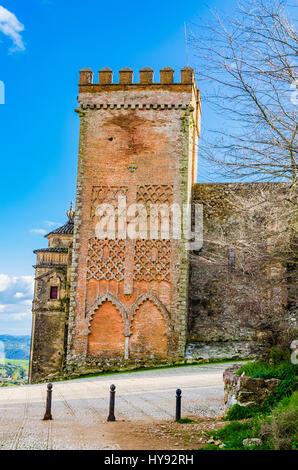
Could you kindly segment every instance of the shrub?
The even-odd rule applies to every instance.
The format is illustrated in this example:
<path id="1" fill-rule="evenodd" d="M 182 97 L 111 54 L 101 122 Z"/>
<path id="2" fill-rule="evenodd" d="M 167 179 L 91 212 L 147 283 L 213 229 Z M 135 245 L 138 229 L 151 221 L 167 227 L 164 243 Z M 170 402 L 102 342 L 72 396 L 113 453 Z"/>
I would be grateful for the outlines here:
<path id="1" fill-rule="evenodd" d="M 287 397 L 281 401 L 277 407 L 273 411 L 271 418 L 264 418 L 260 425 L 260 435 L 261 439 L 266 440 L 276 450 L 286 450 L 297 449 L 298 437 L 298 429 L 297 425 L 298 421 L 298 392 L 295 392 L 291 397 Z"/>
<path id="2" fill-rule="evenodd" d="M 261 407 L 253 406 L 243 406 L 236 404 L 231 407 L 227 413 L 225 420 L 238 420 L 251 418 L 261 414 L 268 414 L 272 408 L 273 408 L 285 397 L 289 397 L 296 389 L 297 385 L 297 381 L 296 377 L 298 366 L 288 363 L 284 363 L 279 366 L 270 369 L 270 374 L 273 374 L 277 378 L 282 379 L 276 390 L 272 393 Z M 268 376 L 269 374 L 269 368 L 265 363 L 250 363 L 240 369 L 238 373 L 244 368 L 248 375 L 253 374 L 254 377 L 261 374 L 261 369 L 265 375 L 265 367 L 267 366 Z"/>
<path id="3" fill-rule="evenodd" d="M 229 421 L 240 420 L 251 418 L 257 415 L 258 414 L 262 413 L 262 411 L 259 407 L 255 406 L 242 406 L 238 404 L 234 404 L 228 411 L 225 417 L 225 420 Z"/>
<path id="4" fill-rule="evenodd" d="M 213 436 L 223 441 L 227 450 L 236 449 L 246 449 L 242 444 L 243 439 L 251 437 L 260 437 L 263 442 L 262 446 L 254 448 L 258 450 L 272 449 L 279 450 L 298 450 L 298 401 L 297 382 L 298 366 L 291 363 L 289 359 L 289 351 L 283 352 L 283 348 L 279 345 L 271 349 L 266 361 L 264 360 L 246 364 L 237 371 L 238 376 L 244 372 L 247 376 L 266 379 L 277 378 L 282 380 L 277 388 L 267 399 L 261 407 L 253 406 L 246 407 L 236 404 L 231 407 L 226 415 L 225 420 L 233 421 L 222 429 L 216 432 Z M 246 423 L 240 423 L 236 421 L 246 419 Z"/>
<path id="5" fill-rule="evenodd" d="M 296 377 L 298 366 L 291 364 L 289 367 L 285 367 L 281 375 L 282 380 L 277 389 L 271 394 L 263 405 L 264 409 L 270 409 L 277 405 L 282 398 L 290 396 L 295 390 L 297 386 L 297 381 Z"/>
<path id="6" fill-rule="evenodd" d="M 249 419 L 244 422 L 234 421 L 228 424 L 223 428 L 210 434 L 214 439 L 218 439 L 225 444 L 223 450 L 247 450 L 247 448 L 242 443 L 244 439 L 254 437 L 260 437 L 263 443 L 261 446 L 250 446 L 249 450 L 298 450 L 298 431 L 297 427 L 298 419 L 298 392 L 296 392 L 290 397 L 284 397 L 273 411 L 271 416 L 259 414 L 252 419 Z M 209 444 L 203 450 L 219 449 L 215 444 Z"/>

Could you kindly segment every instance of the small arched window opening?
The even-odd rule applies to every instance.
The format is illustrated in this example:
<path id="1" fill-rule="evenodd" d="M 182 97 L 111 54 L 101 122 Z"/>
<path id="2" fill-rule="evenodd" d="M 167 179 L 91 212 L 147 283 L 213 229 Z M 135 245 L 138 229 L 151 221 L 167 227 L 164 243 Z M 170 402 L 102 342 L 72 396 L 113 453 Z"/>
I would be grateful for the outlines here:
<path id="1" fill-rule="evenodd" d="M 50 291 L 50 299 L 57 300 L 58 298 L 58 286 L 51 286 Z"/>

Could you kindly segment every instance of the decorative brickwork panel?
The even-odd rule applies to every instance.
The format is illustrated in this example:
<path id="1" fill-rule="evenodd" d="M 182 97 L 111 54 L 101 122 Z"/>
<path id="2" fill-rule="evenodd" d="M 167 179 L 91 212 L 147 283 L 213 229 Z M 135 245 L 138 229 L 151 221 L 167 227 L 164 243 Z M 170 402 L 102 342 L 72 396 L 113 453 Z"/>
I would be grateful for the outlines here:
<path id="1" fill-rule="evenodd" d="M 116 207 L 118 203 L 118 197 L 127 195 L 127 187 L 123 186 L 96 186 L 92 188 L 91 211 L 91 219 L 93 220 L 96 215 L 96 208 L 101 204 L 110 204 L 114 207 Z"/>
<path id="2" fill-rule="evenodd" d="M 87 279 L 95 279 L 99 280 L 103 279 L 120 281 L 124 279 L 124 270 L 125 248 L 125 240 L 100 239 L 96 238 L 90 238 L 88 245 Z"/>
<path id="3" fill-rule="evenodd" d="M 134 279 L 138 281 L 144 280 L 149 281 L 166 281 L 170 282 L 170 268 L 171 244 L 170 240 L 152 240 L 138 239 L 136 241 L 135 248 Z"/>
<path id="4" fill-rule="evenodd" d="M 169 238 L 172 228 L 172 213 L 170 207 L 173 202 L 173 185 L 143 185 L 138 187 L 136 202 L 145 206 L 147 213 L 147 225 L 148 229 L 147 234 L 147 238 L 159 239 L 165 238 Z"/>
<path id="5" fill-rule="evenodd" d="M 152 204 L 172 204 L 173 200 L 173 185 L 143 185 L 139 186 L 137 194 L 137 202 L 145 204 L 146 206 Z"/>

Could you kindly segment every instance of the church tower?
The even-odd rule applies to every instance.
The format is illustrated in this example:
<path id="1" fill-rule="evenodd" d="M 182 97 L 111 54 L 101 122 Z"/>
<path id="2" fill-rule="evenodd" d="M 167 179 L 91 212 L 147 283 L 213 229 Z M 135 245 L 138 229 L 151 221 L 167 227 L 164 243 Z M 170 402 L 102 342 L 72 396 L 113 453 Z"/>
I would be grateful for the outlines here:
<path id="1" fill-rule="evenodd" d="M 54 377 L 61 374 L 65 361 L 65 353 L 67 338 L 67 331 L 71 258 L 74 223 L 74 213 L 72 205 L 67 213 L 67 221 L 63 226 L 56 229 L 45 236 L 48 241 L 48 247 L 35 250 L 37 257 L 35 268 L 35 277 L 34 296 L 32 310 L 32 327 L 29 372 L 29 383 L 36 383 L 48 378 Z"/>
<path id="2" fill-rule="evenodd" d="M 154 81 L 152 68 L 146 67 L 140 70 L 138 84 L 133 79 L 133 71 L 128 67 L 119 71 L 119 83 L 113 83 L 113 72 L 108 68 L 100 69 L 98 83 L 93 83 L 93 72 L 88 68 L 80 71 L 79 91 L 77 112 L 80 118 L 80 135 L 76 203 L 70 288 L 70 301 L 66 371 L 70 374 L 175 362 L 183 359 L 185 350 L 187 311 L 188 258 L 186 234 L 166 236 L 162 224 L 162 211 L 170 213 L 170 223 L 175 209 L 190 204 L 192 186 L 196 179 L 197 141 L 200 124 L 200 97 L 195 82 L 193 70 L 189 67 L 182 68 L 180 83 L 174 82 L 174 70 L 167 66 L 161 70 L 159 84 Z M 127 236 L 144 207 L 148 218 L 153 205 L 157 208 L 156 216 L 158 232 L 152 235 L 147 224 L 135 223 L 137 235 Z M 103 208 L 107 208 L 106 233 L 101 232 Z"/>

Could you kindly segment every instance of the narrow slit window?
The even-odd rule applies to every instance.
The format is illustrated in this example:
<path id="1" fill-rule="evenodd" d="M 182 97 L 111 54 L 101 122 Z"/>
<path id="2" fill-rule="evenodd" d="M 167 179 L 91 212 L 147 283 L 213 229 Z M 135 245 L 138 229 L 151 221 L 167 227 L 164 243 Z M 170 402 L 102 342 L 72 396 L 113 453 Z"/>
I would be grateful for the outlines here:
<path id="1" fill-rule="evenodd" d="M 229 272 L 232 273 L 234 272 L 235 268 L 235 256 L 234 249 L 235 248 L 231 247 L 229 249 Z"/>
<path id="2" fill-rule="evenodd" d="M 54 300 L 58 299 L 58 287 L 56 286 L 51 286 L 50 291 L 50 299 L 54 299 Z"/>

